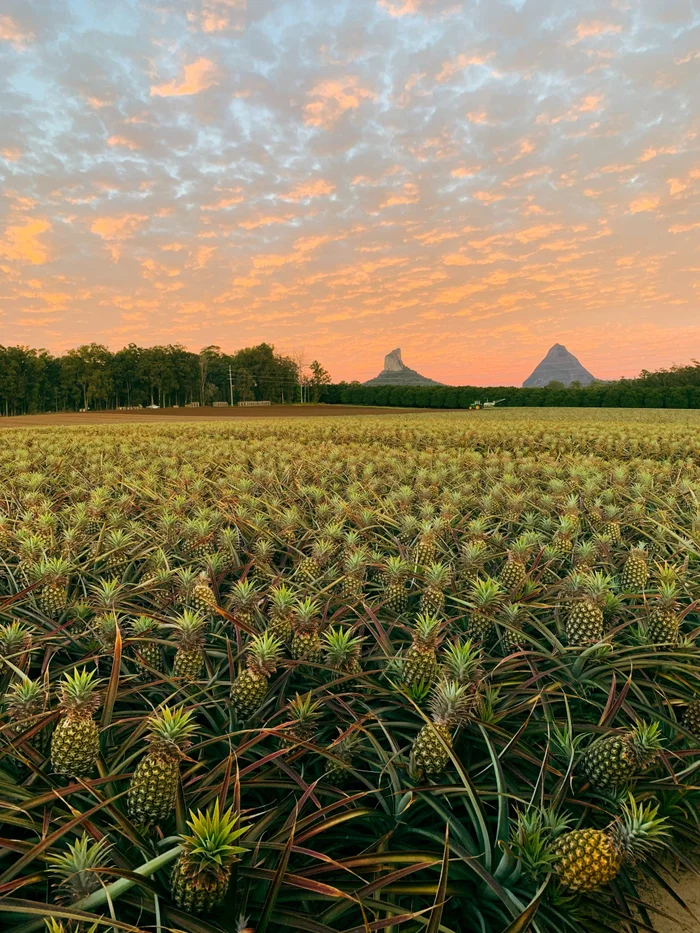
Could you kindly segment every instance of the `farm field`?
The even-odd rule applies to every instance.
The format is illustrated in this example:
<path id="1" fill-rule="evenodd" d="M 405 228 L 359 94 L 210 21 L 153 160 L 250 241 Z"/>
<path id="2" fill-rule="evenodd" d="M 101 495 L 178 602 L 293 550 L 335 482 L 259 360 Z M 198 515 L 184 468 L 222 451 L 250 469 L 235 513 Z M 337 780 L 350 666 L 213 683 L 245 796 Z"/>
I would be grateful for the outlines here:
<path id="1" fill-rule="evenodd" d="M 187 410 L 5 419 L 0 462 L 0 821 L 0 929 L 17 933 L 110 931 L 418 933 L 698 930 L 698 925 L 677 903 L 678 892 L 696 909 L 700 746 L 700 412 L 564 409 L 432 413 L 349 411 L 342 417 L 271 417 L 273 408 L 229 419 Z"/>

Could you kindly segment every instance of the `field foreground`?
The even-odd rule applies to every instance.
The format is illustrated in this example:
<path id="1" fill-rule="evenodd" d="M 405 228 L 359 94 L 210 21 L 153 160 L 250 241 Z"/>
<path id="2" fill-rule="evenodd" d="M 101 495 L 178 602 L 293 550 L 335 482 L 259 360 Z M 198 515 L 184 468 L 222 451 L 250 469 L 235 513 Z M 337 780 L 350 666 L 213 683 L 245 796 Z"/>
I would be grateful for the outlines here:
<path id="1" fill-rule="evenodd" d="M 697 904 L 690 873 L 697 860 L 700 747 L 700 466 L 700 413 L 566 409 L 383 415 L 363 408 L 361 417 L 201 419 L 137 418 L 76 415 L 79 426 L 45 423 L 39 432 L 8 418 L 0 457 L 0 688 L 5 698 L 0 726 L 0 928 L 16 933 L 49 928 L 50 932 L 185 930 L 192 933 L 253 931 L 487 933 L 698 929 L 671 891 Z"/>

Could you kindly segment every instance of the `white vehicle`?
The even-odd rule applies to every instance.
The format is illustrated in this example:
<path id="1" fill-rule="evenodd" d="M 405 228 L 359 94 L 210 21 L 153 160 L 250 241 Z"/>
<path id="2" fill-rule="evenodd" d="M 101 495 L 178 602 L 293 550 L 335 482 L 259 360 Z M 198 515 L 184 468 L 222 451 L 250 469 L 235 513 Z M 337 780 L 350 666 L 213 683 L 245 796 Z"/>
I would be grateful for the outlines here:
<path id="1" fill-rule="evenodd" d="M 159 409 L 160 407 L 159 405 L 155 404 L 150 404 L 152 405 L 148 405 L 147 408 L 152 409 Z"/>

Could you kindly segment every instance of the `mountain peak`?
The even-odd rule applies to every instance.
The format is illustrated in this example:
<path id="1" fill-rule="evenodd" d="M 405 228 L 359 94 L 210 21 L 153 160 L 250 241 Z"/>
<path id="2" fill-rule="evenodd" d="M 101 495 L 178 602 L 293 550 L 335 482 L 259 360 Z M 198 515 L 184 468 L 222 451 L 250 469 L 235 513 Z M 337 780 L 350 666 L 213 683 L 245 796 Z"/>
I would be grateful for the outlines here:
<path id="1" fill-rule="evenodd" d="M 422 375 L 406 366 L 403 361 L 400 348 L 396 348 L 386 355 L 384 361 L 384 369 L 375 378 L 363 383 L 368 386 L 389 385 L 402 386 L 437 385 L 441 384 Z"/>
<path id="2" fill-rule="evenodd" d="M 555 343 L 549 350 L 544 358 L 538 365 L 532 373 L 523 383 L 523 388 L 534 388 L 543 387 L 554 381 L 563 383 L 567 387 L 575 381 L 587 386 L 596 379 L 564 345 Z"/>

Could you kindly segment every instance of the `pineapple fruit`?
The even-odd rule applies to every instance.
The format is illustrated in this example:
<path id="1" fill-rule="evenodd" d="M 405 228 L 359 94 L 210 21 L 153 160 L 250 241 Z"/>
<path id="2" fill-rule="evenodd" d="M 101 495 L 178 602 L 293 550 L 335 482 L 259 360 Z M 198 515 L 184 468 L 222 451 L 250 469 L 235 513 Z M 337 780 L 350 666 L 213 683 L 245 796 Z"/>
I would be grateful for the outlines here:
<path id="1" fill-rule="evenodd" d="M 174 634 L 178 644 L 173 664 L 173 673 L 175 677 L 180 677 L 187 681 L 195 681 L 201 677 L 204 669 L 204 640 L 207 624 L 207 618 L 186 609 L 173 623 Z"/>
<path id="2" fill-rule="evenodd" d="M 129 816 L 138 823 L 159 823 L 169 818 L 174 811 L 179 777 L 179 762 L 196 728 L 191 711 L 164 707 L 156 712 L 149 721 L 148 752 L 138 765 L 130 782 L 127 797 Z"/>
<path id="3" fill-rule="evenodd" d="M 626 862 L 633 864 L 641 861 L 662 842 L 667 833 L 664 818 L 658 817 L 658 807 L 639 805 L 630 797 L 629 805 L 623 806 L 621 816 L 615 820 L 604 830 L 588 828 L 567 831 L 553 841 L 551 851 L 554 861 L 554 873 L 561 887 L 572 893 L 584 893 L 593 891 L 615 879 Z"/>
<path id="4" fill-rule="evenodd" d="M 84 669 L 65 674 L 59 686 L 60 706 L 62 715 L 53 734 L 51 744 L 51 760 L 53 772 L 78 777 L 88 776 L 95 766 L 99 752 L 99 733 L 97 724 L 92 717 L 99 702 L 97 691 L 100 682 L 95 680 L 95 672 Z"/>
<path id="5" fill-rule="evenodd" d="M 347 673 L 360 673 L 362 668 L 359 659 L 364 638 L 352 634 L 352 630 L 348 628 L 331 628 L 323 636 L 323 643 L 324 663 L 334 670 Z"/>
<path id="6" fill-rule="evenodd" d="M 245 850 L 234 843 L 246 832 L 247 828 L 238 826 L 238 819 L 231 809 L 220 813 L 219 800 L 205 812 L 191 813 L 187 824 L 191 832 L 182 837 L 182 851 L 174 866 L 170 880 L 172 899 L 179 908 L 197 915 L 207 915 L 222 904 L 229 888 L 232 865 Z"/>
<path id="7" fill-rule="evenodd" d="M 428 776 L 438 775 L 444 771 L 450 758 L 454 731 L 469 714 L 473 706 L 473 699 L 467 687 L 452 681 L 444 681 L 434 688 L 429 701 L 429 706 L 432 722 L 424 724 L 412 746 L 412 756 L 418 770 Z"/>
<path id="8" fill-rule="evenodd" d="M 649 576 L 649 571 L 647 561 L 646 547 L 644 543 L 640 543 L 631 549 L 625 562 L 620 578 L 620 583 L 622 590 L 626 593 L 638 593 L 643 591 Z"/>
<path id="9" fill-rule="evenodd" d="M 293 636 L 291 646 L 291 656 L 296 660 L 305 660 L 312 663 L 319 663 L 322 659 L 322 645 L 319 630 L 319 607 L 318 602 L 308 597 L 296 602 L 292 624 L 293 630 Z"/>
<path id="10" fill-rule="evenodd" d="M 636 776 L 650 767 L 659 754 L 661 748 L 659 723 L 648 724 L 640 722 L 631 730 L 622 734 L 605 735 L 593 742 L 583 754 L 581 761 L 582 771 L 595 790 L 616 790 L 623 787 Z"/>
<path id="11" fill-rule="evenodd" d="M 451 581 L 451 570 L 447 564 L 440 562 L 434 562 L 426 567 L 423 577 L 424 588 L 421 595 L 420 606 L 421 613 L 428 615 L 437 615 L 443 612 L 445 604 L 445 595 L 444 591 Z"/>
<path id="12" fill-rule="evenodd" d="M 230 695 L 232 706 L 239 719 L 246 719 L 258 710 L 266 698 L 269 678 L 275 671 L 281 655 L 283 646 L 280 640 L 266 633 L 252 639 L 246 650 L 246 668 L 235 680 L 232 685 Z"/>
<path id="13" fill-rule="evenodd" d="M 570 646 L 581 647 L 596 644 L 602 640 L 604 632 L 604 621 L 603 604 L 610 589 L 611 582 L 609 577 L 599 572 L 595 572 L 582 580 L 582 591 L 579 597 L 573 599 L 568 611 L 565 624 L 567 641 Z"/>
<path id="14" fill-rule="evenodd" d="M 437 658 L 437 647 L 442 637 L 444 623 L 437 617 L 421 613 L 417 618 L 411 630 L 412 642 L 403 659 L 402 670 L 402 679 L 405 686 L 409 687 L 422 684 L 433 685 L 439 676 L 440 668 Z"/>
<path id="15" fill-rule="evenodd" d="M 293 633 L 292 626 L 292 619 L 294 615 L 294 609 L 297 599 L 293 591 L 283 583 L 271 588 L 269 602 L 267 632 L 272 636 L 278 639 L 284 646 L 291 643 Z"/>
<path id="16" fill-rule="evenodd" d="M 74 903 L 89 895 L 102 887 L 104 883 L 104 874 L 102 870 L 110 864 L 109 854 L 112 847 L 104 835 L 98 842 L 92 838 L 85 831 L 75 843 L 68 843 L 67 852 L 59 854 L 49 854 L 46 858 L 51 875 L 58 880 L 57 900 L 63 903 Z"/>
<path id="17" fill-rule="evenodd" d="M 471 589 L 471 602 L 473 607 L 467 625 L 467 636 L 477 641 L 482 641 L 488 638 L 492 634 L 496 622 L 495 615 L 502 603 L 503 590 L 501 584 L 490 577 L 475 580 Z"/>
<path id="18" fill-rule="evenodd" d="M 392 555 L 387 559 L 384 571 L 385 588 L 384 593 L 384 603 L 389 610 L 396 614 L 406 611 L 408 604 L 408 592 L 406 583 L 410 569 L 407 561 L 400 556 Z"/>

